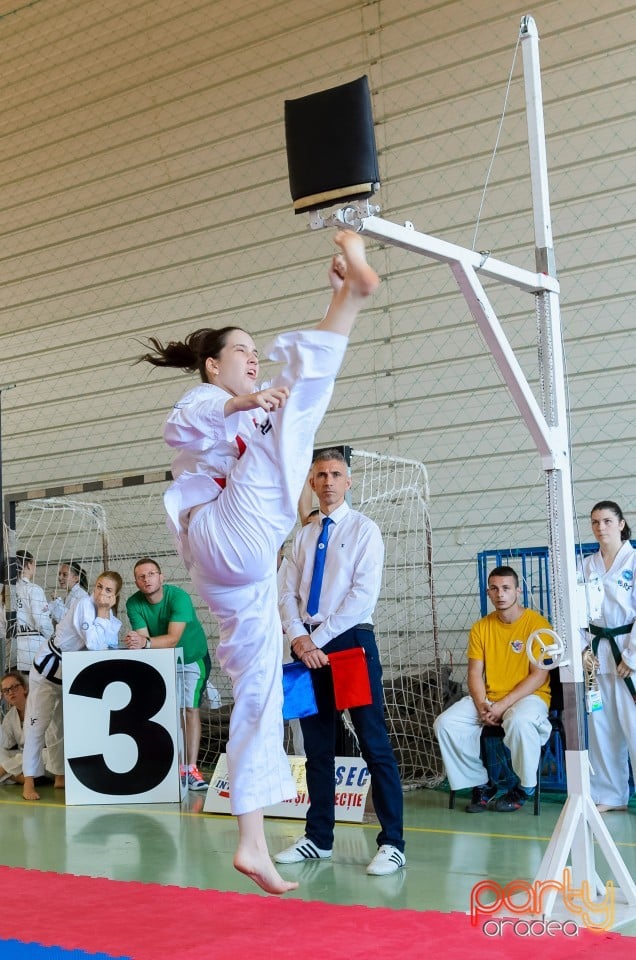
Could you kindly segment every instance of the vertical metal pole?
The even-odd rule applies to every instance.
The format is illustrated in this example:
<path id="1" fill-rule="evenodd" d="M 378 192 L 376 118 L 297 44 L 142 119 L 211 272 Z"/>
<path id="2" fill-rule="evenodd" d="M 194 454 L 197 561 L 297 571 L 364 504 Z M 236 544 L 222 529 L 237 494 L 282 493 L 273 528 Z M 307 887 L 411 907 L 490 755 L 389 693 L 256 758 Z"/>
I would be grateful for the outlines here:
<path id="1" fill-rule="evenodd" d="M 622 888 L 621 892 L 632 910 L 636 897 L 636 888 L 591 799 L 585 732 L 585 703 L 577 603 L 576 560 L 572 499 L 569 430 L 559 299 L 558 293 L 547 289 L 536 294 L 539 359 L 543 411 L 551 436 L 551 457 L 544 457 L 551 575 L 555 630 L 567 643 L 568 658 L 559 671 L 563 682 L 568 798 L 539 871 L 539 878 L 559 880 L 570 854 L 574 887 L 581 888 L 587 883 L 593 900 L 603 892 L 595 867 L 594 834 L 599 838 L 605 856 Z M 521 31 L 533 201 L 536 267 L 538 271 L 557 279 L 551 226 L 537 28 L 532 17 L 526 15 L 521 22 Z M 544 905 L 545 914 L 550 916 L 556 895 L 552 892 Z"/>
<path id="2" fill-rule="evenodd" d="M 9 599 L 5 594 L 5 586 L 9 581 L 7 564 L 5 558 L 8 546 L 5 542 L 4 529 L 5 525 L 4 510 L 3 477 L 2 442 L 3 437 L 2 430 L 2 393 L 13 388 L 15 384 L 0 385 L 0 583 L 2 591 L 2 597 L 5 607 L 5 613 L 7 617 L 7 637 L 10 636 L 8 611 Z M 9 666 L 6 660 L 6 637 L 0 645 L 0 669 L 3 674 Z"/>
<path id="3" fill-rule="evenodd" d="M 569 694 L 570 706 L 584 711 L 583 679 L 576 597 L 576 567 L 575 540 L 572 510 L 569 431 L 562 345 L 559 294 L 545 291 L 536 294 L 539 352 L 543 411 L 552 435 L 553 463 L 544 465 L 546 470 L 546 492 L 548 503 L 551 575 L 553 591 L 555 629 L 567 641 L 570 664 L 562 669 L 562 678 L 570 687 Z M 537 270 L 556 279 L 556 268 L 551 227 L 537 32 L 534 20 L 529 16 L 523 18 L 521 26 L 532 186 Z M 580 735 L 582 726 L 578 723 L 565 732 L 569 749 L 585 749 L 585 741 Z"/>

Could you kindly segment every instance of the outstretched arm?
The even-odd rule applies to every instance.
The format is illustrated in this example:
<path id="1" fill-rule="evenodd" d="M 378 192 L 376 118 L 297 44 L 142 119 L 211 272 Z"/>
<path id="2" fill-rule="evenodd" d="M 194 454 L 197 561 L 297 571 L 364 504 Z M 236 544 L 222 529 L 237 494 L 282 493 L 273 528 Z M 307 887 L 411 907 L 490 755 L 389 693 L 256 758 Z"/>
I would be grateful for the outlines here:
<path id="1" fill-rule="evenodd" d="M 224 416 L 229 417 L 236 413 L 260 408 L 269 412 L 283 407 L 289 395 L 289 389 L 286 387 L 270 388 L 252 393 L 231 397 L 224 405 Z"/>

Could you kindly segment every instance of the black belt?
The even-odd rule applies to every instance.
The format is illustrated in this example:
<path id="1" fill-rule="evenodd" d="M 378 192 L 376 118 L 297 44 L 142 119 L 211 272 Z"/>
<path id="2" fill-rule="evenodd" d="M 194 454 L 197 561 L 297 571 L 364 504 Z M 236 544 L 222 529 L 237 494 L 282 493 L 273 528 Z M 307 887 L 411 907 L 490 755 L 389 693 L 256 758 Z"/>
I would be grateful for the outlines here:
<path id="1" fill-rule="evenodd" d="M 593 637 L 591 644 L 593 653 L 596 657 L 600 640 L 605 639 L 609 641 L 612 654 L 617 666 L 622 662 L 622 655 L 616 642 L 615 637 L 625 634 L 630 633 L 634 622 L 614 628 L 607 628 L 589 624 L 589 630 Z M 636 689 L 630 675 L 623 678 L 626 685 L 635 703 L 636 703 Z"/>
<path id="2" fill-rule="evenodd" d="M 370 623 L 359 623 L 348 629 L 360 629 L 365 630 L 374 631 L 374 625 Z M 304 623 L 303 626 L 310 634 L 319 628 L 323 624 L 312 624 Z"/>
<path id="3" fill-rule="evenodd" d="M 62 653 L 52 639 L 48 643 L 49 652 L 44 655 L 40 663 L 33 662 L 34 668 L 46 679 L 50 682 L 57 685 L 62 685 L 62 680 L 59 674 L 62 662 Z"/>

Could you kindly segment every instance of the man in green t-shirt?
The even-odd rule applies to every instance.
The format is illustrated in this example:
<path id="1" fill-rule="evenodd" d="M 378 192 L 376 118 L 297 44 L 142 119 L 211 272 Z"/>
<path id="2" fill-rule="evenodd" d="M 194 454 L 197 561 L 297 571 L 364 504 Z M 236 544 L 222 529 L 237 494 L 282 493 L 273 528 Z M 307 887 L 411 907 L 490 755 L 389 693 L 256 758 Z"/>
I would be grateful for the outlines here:
<path id="1" fill-rule="evenodd" d="M 185 730 L 186 764 L 181 772 L 183 777 L 187 776 L 189 790 L 206 790 L 208 785 L 201 775 L 197 766 L 201 735 L 200 704 L 211 668 L 206 636 L 188 593 L 179 587 L 165 583 L 159 563 L 145 556 L 134 565 L 134 578 L 138 591 L 128 599 L 126 606 L 131 629 L 124 639 L 128 649 L 154 648 L 158 649 L 180 647 L 183 651 L 183 667 L 178 670 L 183 683 L 186 709 Z"/>

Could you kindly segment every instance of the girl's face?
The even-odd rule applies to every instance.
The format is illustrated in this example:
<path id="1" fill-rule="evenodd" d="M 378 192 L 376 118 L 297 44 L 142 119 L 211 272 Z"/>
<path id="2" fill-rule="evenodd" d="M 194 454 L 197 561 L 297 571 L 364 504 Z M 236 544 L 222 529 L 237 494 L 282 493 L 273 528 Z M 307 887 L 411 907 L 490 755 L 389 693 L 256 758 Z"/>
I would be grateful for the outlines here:
<path id="1" fill-rule="evenodd" d="M 2 694 L 8 707 L 16 707 L 19 712 L 23 713 L 25 708 L 27 692 L 25 688 L 15 677 L 10 676 L 1 681 L 1 690 Z"/>
<path id="2" fill-rule="evenodd" d="M 114 607 L 118 598 L 118 585 L 111 578 L 105 577 L 100 577 L 97 581 L 93 593 L 93 598 L 98 606 L 108 606 L 110 609 Z"/>
<path id="3" fill-rule="evenodd" d="M 229 333 L 226 342 L 218 358 L 207 358 L 206 363 L 206 370 L 209 382 L 222 388 L 234 396 L 238 396 L 254 392 L 257 384 L 259 369 L 259 363 L 258 354 L 253 340 L 247 333 L 239 329 L 235 329 Z"/>
<path id="4" fill-rule="evenodd" d="M 58 583 L 61 589 L 69 591 L 73 588 L 74 585 L 78 583 L 79 579 L 78 575 L 72 571 L 68 565 L 64 564 L 60 567 L 58 574 Z"/>
<path id="5" fill-rule="evenodd" d="M 621 544 L 621 532 L 625 525 L 625 519 L 619 520 L 618 516 L 611 510 L 607 509 L 602 509 L 591 512 L 591 525 L 593 534 L 595 538 L 601 546 L 611 546 L 615 547 Z"/>

